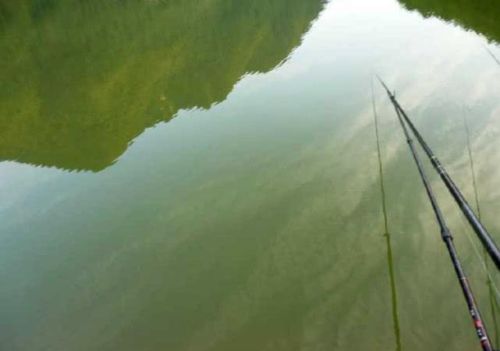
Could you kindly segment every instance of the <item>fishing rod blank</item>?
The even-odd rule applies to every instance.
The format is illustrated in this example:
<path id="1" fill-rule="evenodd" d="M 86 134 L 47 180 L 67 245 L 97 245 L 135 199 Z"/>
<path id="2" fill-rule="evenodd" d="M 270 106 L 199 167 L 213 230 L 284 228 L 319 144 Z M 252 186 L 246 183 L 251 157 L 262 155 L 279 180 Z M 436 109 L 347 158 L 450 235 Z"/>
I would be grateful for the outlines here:
<path id="1" fill-rule="evenodd" d="M 486 250 L 498 269 L 500 270 L 500 251 L 493 239 L 474 212 L 459 189 L 453 181 L 443 166 L 425 141 L 401 106 L 382 80 L 378 78 L 389 96 L 394 107 L 402 116 L 412 131 L 418 141 L 429 158 L 434 168 L 438 173 L 470 224 L 476 233 Z"/>
<path id="2" fill-rule="evenodd" d="M 444 218 L 422 164 L 414 145 L 413 141 L 409 133 L 399 110 L 395 109 L 402 128 L 411 152 L 418 169 L 422 181 L 431 204 L 441 232 L 441 236 L 447 248 L 464 296 L 478 337 L 483 351 L 494 351 L 491 344 L 490 340 L 484 325 L 483 321 L 467 278 L 461 264 L 453 242 L 453 238 L 451 232 L 446 224 Z M 393 101 L 394 95 L 388 93 Z"/>

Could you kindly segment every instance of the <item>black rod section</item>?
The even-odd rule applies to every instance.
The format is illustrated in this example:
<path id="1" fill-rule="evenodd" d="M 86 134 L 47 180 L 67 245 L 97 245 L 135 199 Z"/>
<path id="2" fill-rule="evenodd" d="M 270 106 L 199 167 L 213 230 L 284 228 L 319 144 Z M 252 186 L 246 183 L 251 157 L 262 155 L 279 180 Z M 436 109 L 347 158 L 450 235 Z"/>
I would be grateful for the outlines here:
<path id="1" fill-rule="evenodd" d="M 429 158 L 434 168 L 438 173 L 470 224 L 488 253 L 498 270 L 500 270 L 500 251 L 496 244 L 489 233 L 470 206 L 461 192 L 433 152 L 425 141 L 408 116 L 398 102 L 393 94 L 389 90 L 383 81 L 379 78 L 380 81 L 390 97 L 391 101 L 395 108 L 402 116 L 410 128 L 423 149 Z"/>
<path id="2" fill-rule="evenodd" d="M 418 170 L 422 181 L 431 204 L 441 232 L 441 236 L 446 246 L 448 251 L 465 299 L 479 340 L 483 351 L 495 351 L 493 349 L 482 318 L 469 283 L 459 259 L 453 241 L 452 235 L 446 223 L 431 186 L 415 147 L 414 143 L 404 122 L 400 110 L 395 108 L 397 115 Z M 390 99 L 394 101 L 395 97 L 389 92 Z"/>

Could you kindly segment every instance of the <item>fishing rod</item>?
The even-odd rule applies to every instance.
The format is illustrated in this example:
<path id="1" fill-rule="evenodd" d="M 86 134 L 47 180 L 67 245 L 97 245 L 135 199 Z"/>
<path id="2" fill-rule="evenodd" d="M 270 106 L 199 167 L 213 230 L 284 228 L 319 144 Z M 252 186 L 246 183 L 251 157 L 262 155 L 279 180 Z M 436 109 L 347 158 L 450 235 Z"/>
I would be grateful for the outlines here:
<path id="1" fill-rule="evenodd" d="M 431 204 L 440 229 L 442 239 L 445 243 L 465 299 L 479 340 L 483 351 L 495 351 L 492 347 L 489 337 L 485 328 L 484 323 L 477 305 L 471 288 L 460 261 L 455 247 L 453 241 L 453 236 L 446 223 L 427 176 L 424 170 L 423 165 L 417 152 L 413 141 L 405 124 L 400 109 L 395 109 L 399 121 L 403 130 L 407 142 L 419 172 L 422 181 Z M 394 94 L 389 93 L 391 100 L 395 100 Z"/>
<path id="2" fill-rule="evenodd" d="M 434 168 L 438 173 L 465 216 L 498 269 L 500 270 L 500 251 L 496 244 L 487 230 L 483 225 L 464 197 L 461 192 L 433 152 L 425 141 L 395 97 L 390 91 L 384 82 L 378 77 L 379 80 L 389 96 L 394 107 L 406 122 L 430 160 Z"/>

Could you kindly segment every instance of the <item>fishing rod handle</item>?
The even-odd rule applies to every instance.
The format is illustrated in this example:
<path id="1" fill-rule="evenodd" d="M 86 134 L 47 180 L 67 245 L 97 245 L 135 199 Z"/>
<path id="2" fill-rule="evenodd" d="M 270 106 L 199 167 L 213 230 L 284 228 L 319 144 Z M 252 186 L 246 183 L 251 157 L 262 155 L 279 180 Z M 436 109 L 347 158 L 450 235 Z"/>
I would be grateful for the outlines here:
<path id="1" fill-rule="evenodd" d="M 475 330 L 483 351 L 495 351 L 493 348 L 484 323 L 468 280 L 458 257 L 452 238 L 450 236 L 445 242 L 461 288 L 466 301 L 470 316 L 471 316 Z"/>

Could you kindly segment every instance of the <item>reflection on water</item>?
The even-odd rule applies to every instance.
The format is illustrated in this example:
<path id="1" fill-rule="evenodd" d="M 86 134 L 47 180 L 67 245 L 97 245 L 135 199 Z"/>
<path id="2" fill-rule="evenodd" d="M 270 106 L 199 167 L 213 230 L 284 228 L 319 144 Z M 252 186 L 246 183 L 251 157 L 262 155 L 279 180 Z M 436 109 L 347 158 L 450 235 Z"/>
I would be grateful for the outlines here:
<path id="1" fill-rule="evenodd" d="M 207 108 L 225 99 L 235 84 L 245 73 L 269 71 L 285 60 L 321 9 L 323 0 L 287 0 L 199 1 L 195 0 L 163 1 L 132 0 L 128 1 L 24 0 L 0 2 L 0 53 L 0 73 L 3 83 L 0 89 L 0 160 L 14 160 L 25 163 L 69 169 L 98 171 L 108 166 L 122 154 L 133 139 L 158 121 L 171 119 L 180 109 Z"/>
<path id="2" fill-rule="evenodd" d="M 488 286 L 488 290 L 490 298 L 490 312 L 492 316 L 492 326 L 494 338 L 494 344 L 498 350 L 499 344 L 499 332 L 498 317 L 500 314 L 500 307 L 497 294 L 496 287 L 493 285 L 494 283 L 490 276 L 491 275 L 487 275 L 486 282 Z"/>
<path id="3" fill-rule="evenodd" d="M 492 50 L 486 47 L 485 49 L 486 49 L 488 53 L 496 63 L 500 66 L 500 59 L 491 51 Z"/>
<path id="4" fill-rule="evenodd" d="M 389 231 L 389 220 L 387 214 L 387 201 L 385 193 L 384 172 L 381 149 L 380 148 L 380 135 L 378 122 L 379 118 L 377 114 L 377 108 L 375 102 L 375 94 L 373 86 L 373 79 L 372 82 L 372 103 L 375 132 L 375 136 L 377 143 L 377 153 L 379 176 L 382 211 L 382 216 L 384 223 L 384 235 L 387 247 L 387 270 L 389 274 L 389 279 L 391 290 L 392 320 L 394 327 L 394 339 L 396 343 L 396 351 L 402 351 L 401 340 L 401 329 L 399 324 L 398 295 L 396 283 L 396 276 L 394 272 L 394 260 L 392 252 L 391 234 Z"/>
<path id="5" fill-rule="evenodd" d="M 497 319 L 497 315 L 500 311 L 494 284 L 494 282 L 491 277 L 488 264 L 489 260 L 488 254 L 485 248 L 483 246 L 483 257 L 485 264 L 486 284 L 488 287 L 490 310 L 492 318 L 492 334 L 493 336 L 492 343 L 498 350 L 499 340 L 499 332 Z M 472 184 L 474 197 L 475 209 L 479 220 L 482 221 L 480 201 L 479 198 L 478 187 L 474 162 L 473 152 L 471 144 L 470 128 L 467 117 L 468 113 L 464 108 L 464 127 L 466 139 L 467 154 L 469 159 L 470 173 Z"/>
<path id="6" fill-rule="evenodd" d="M 387 213 L 390 217 L 390 236 L 382 237 L 381 194 L 369 80 L 377 71 L 397 92 L 403 105 L 468 197 L 473 198 L 462 117 L 463 105 L 470 107 L 471 140 L 484 221 L 497 238 L 500 228 L 496 209 L 500 206 L 500 78 L 499 68 L 483 48 L 499 51 L 481 36 L 445 21 L 426 18 L 403 8 L 397 0 L 333 0 L 324 7 L 320 1 L 139 0 L 87 1 L 80 0 L 0 1 L 1 31 L 1 55 L 0 156 L 12 162 L 0 162 L 0 350 L 130 351 L 145 350 L 200 351 L 331 351 L 356 350 L 453 351 L 474 350 L 477 343 L 460 291 L 414 165 L 385 92 L 375 89 Z M 467 241 L 456 207 L 435 177 L 436 189 L 490 330 L 493 325 L 485 276 Z M 69 172 L 65 169 L 86 169 L 100 172 Z"/>
<path id="7" fill-rule="evenodd" d="M 397 0 L 410 10 L 417 10 L 425 16 L 436 16 L 445 20 L 458 24 L 463 27 L 474 31 L 483 35 L 492 41 L 500 42 L 500 21 L 498 20 L 499 12 L 499 5 L 496 1 L 486 0 L 469 1 L 465 0 L 441 0 L 437 1 L 433 0 Z"/>
<path id="8" fill-rule="evenodd" d="M 397 288 L 394 267 L 394 263 L 391 236 L 389 229 L 388 223 L 387 204 L 384 178 L 383 159 L 381 153 L 379 123 L 379 117 L 377 113 L 375 98 L 374 94 L 373 79 L 372 82 L 372 103 L 374 122 L 376 141 L 379 176 L 380 189 L 382 213 L 384 226 L 384 231 L 383 235 L 386 240 L 386 244 L 387 262 L 390 285 L 392 312 L 395 342 L 395 351 L 402 351 L 400 325 L 399 320 L 398 303 Z"/>

